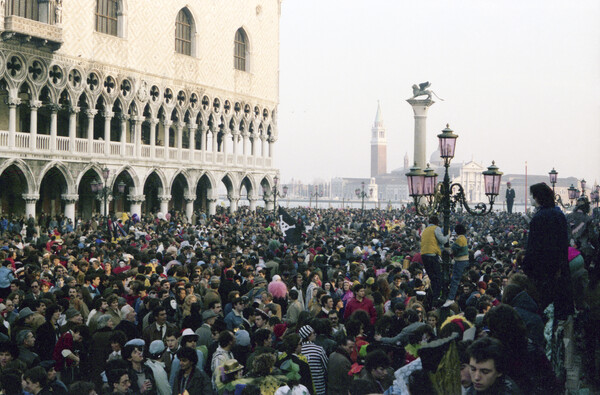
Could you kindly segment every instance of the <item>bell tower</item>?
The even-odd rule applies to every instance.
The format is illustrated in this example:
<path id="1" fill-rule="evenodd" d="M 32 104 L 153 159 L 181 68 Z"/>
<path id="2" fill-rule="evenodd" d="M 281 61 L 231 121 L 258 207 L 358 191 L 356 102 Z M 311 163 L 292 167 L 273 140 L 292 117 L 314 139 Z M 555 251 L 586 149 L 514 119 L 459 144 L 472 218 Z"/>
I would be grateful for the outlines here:
<path id="1" fill-rule="evenodd" d="M 383 125 L 382 113 L 380 104 L 378 100 L 378 105 L 374 124 L 372 128 L 371 145 L 371 177 L 376 177 L 387 173 L 387 152 L 386 131 Z"/>

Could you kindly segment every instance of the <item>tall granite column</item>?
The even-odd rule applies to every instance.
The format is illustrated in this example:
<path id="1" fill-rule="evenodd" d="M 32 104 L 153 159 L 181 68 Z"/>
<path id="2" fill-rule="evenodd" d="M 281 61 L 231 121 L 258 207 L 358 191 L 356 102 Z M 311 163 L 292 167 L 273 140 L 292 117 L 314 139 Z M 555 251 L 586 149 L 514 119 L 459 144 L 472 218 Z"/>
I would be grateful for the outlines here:
<path id="1" fill-rule="evenodd" d="M 430 99 L 421 100 L 415 99 L 408 99 L 407 101 L 413 108 L 415 122 L 414 131 L 414 161 L 421 169 L 425 169 L 427 163 L 426 150 L 426 121 L 428 108 L 436 102 Z"/>

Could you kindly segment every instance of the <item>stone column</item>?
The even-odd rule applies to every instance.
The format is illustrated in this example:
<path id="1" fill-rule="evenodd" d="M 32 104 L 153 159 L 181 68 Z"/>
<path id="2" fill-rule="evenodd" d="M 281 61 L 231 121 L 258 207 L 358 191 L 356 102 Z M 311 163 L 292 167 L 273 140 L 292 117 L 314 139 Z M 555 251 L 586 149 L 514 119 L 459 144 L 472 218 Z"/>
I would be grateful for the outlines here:
<path id="1" fill-rule="evenodd" d="M 267 152 L 267 147 L 266 145 L 267 137 L 263 135 L 260 136 L 261 144 L 261 156 L 262 158 L 266 158 Z"/>
<path id="2" fill-rule="evenodd" d="M 30 150 L 35 151 L 37 147 L 36 143 L 37 137 L 37 130 L 38 110 L 41 106 L 43 102 L 36 100 L 31 100 L 29 104 L 30 108 Z"/>
<path id="3" fill-rule="evenodd" d="M 275 138 L 271 136 L 268 140 L 268 157 L 272 159 L 273 159 L 274 155 L 274 144 L 276 140 Z"/>
<path id="4" fill-rule="evenodd" d="M 195 137 L 197 128 L 197 124 L 191 123 L 189 125 L 188 123 L 189 137 L 189 142 L 190 158 L 190 162 L 195 162 Z M 191 217 L 190 220 L 191 222 Z"/>
<path id="5" fill-rule="evenodd" d="M 216 205 L 217 199 L 215 198 L 208 198 L 207 201 L 208 211 L 208 215 L 215 215 L 216 213 Z"/>
<path id="6" fill-rule="evenodd" d="M 264 197 L 265 205 L 265 209 L 268 211 L 273 211 L 274 207 L 274 201 L 273 196 L 269 194 L 269 195 Z"/>
<path id="7" fill-rule="evenodd" d="M 243 143 L 242 144 L 242 153 L 245 157 L 246 156 L 250 153 L 249 152 L 248 150 L 250 142 L 249 139 L 249 134 L 247 131 L 243 131 L 245 132 L 242 132 Z"/>
<path id="8" fill-rule="evenodd" d="M 94 123 L 94 118 L 98 111 L 99 110 L 93 109 L 89 110 L 89 108 L 86 112 L 86 114 L 88 118 L 87 137 L 88 143 L 88 153 L 91 154 L 93 153 L 93 145 Z"/>
<path id="9" fill-rule="evenodd" d="M 77 118 L 77 114 L 80 110 L 79 107 L 71 106 L 69 109 L 69 148 L 71 153 L 75 153 L 76 140 Z"/>
<path id="10" fill-rule="evenodd" d="M 229 212 L 232 214 L 236 212 L 238 208 L 238 204 L 240 199 L 240 196 L 235 194 L 228 194 L 228 198 L 230 202 Z"/>
<path id="11" fill-rule="evenodd" d="M 216 127 L 212 127 L 214 128 L 211 128 L 212 138 L 212 146 L 213 158 L 213 162 L 216 161 L 216 155 L 218 151 L 218 146 L 217 142 L 218 138 L 218 130 Z"/>
<path id="12" fill-rule="evenodd" d="M 170 136 L 169 129 L 173 122 L 169 120 L 165 120 L 163 123 L 164 131 L 164 140 L 165 160 L 169 159 L 168 149 L 169 151 L 170 142 L 170 140 L 169 142 Z"/>
<path id="13" fill-rule="evenodd" d="M 185 212 L 189 223 L 193 222 L 192 221 L 193 211 L 194 204 L 196 197 L 195 195 L 186 195 L 184 196 L 185 202 Z"/>
<path id="14" fill-rule="evenodd" d="M 142 138 L 141 140 L 142 126 L 142 122 L 146 119 L 142 116 L 133 117 L 134 127 L 134 134 L 133 138 L 134 148 L 134 158 L 140 158 L 141 156 Z"/>
<path id="15" fill-rule="evenodd" d="M 207 150 L 206 144 L 207 142 L 207 135 L 206 133 L 208 129 L 205 125 L 201 125 L 200 127 L 201 135 L 201 142 L 200 147 L 202 151 L 206 152 Z"/>
<path id="16" fill-rule="evenodd" d="M 233 162 L 234 167 L 237 163 L 238 146 L 238 139 L 240 135 L 240 131 L 233 130 L 232 133 L 232 146 Z"/>
<path id="17" fill-rule="evenodd" d="M 257 197 L 253 196 L 247 196 L 249 203 L 249 208 L 251 211 L 255 211 L 257 206 Z"/>
<path id="18" fill-rule="evenodd" d="M 105 154 L 106 156 L 110 155 L 111 127 L 111 121 L 115 114 L 111 111 L 105 111 L 103 112 L 104 120 L 104 130 L 105 150 Z"/>
<path id="19" fill-rule="evenodd" d="M 156 136 L 157 129 L 159 120 L 156 118 L 150 118 L 150 158 L 153 159 L 155 158 Z"/>
<path id="20" fill-rule="evenodd" d="M 128 196 L 130 203 L 130 215 L 132 216 L 137 213 L 138 218 L 142 219 L 141 210 L 142 203 L 146 200 L 144 195 L 130 195 Z"/>
<path id="21" fill-rule="evenodd" d="M 65 202 L 65 206 L 64 213 L 65 217 L 71 219 L 73 226 L 76 222 L 75 215 L 75 203 L 78 199 L 80 197 L 76 194 L 64 194 L 63 193 L 62 198 Z"/>
<path id="22" fill-rule="evenodd" d="M 227 163 L 227 141 L 230 135 L 230 131 L 229 128 L 225 127 L 224 126 L 223 131 L 222 146 L 223 160 L 223 164 L 226 165 Z"/>
<path id="23" fill-rule="evenodd" d="M 160 212 L 163 212 L 161 213 L 166 214 L 168 211 L 168 205 L 171 199 L 171 195 L 159 195 L 160 205 Z"/>
<path id="24" fill-rule="evenodd" d="M 52 152 L 57 151 L 57 145 L 56 141 L 57 135 L 57 118 L 58 118 L 57 114 L 60 108 L 60 106 L 56 104 L 51 104 L 47 107 L 50 109 L 50 148 Z"/>
<path id="25" fill-rule="evenodd" d="M 21 99 L 15 96 L 13 97 L 9 97 L 7 103 L 9 110 L 9 120 L 8 124 L 9 134 L 9 148 L 14 148 L 15 144 L 16 128 L 16 110 L 17 106 L 21 103 Z"/>
<path id="26" fill-rule="evenodd" d="M 121 152 L 121 156 L 124 157 L 126 156 L 126 146 L 127 126 L 127 122 L 130 118 L 129 115 L 120 113 L 118 116 L 119 121 L 120 119 L 120 130 L 121 128 L 120 136 Z"/>
<path id="27" fill-rule="evenodd" d="M 23 194 L 22 196 L 25 201 L 25 215 L 28 219 L 29 215 L 36 216 L 36 204 L 40 197 L 40 195 L 38 194 Z"/>
<path id="28" fill-rule="evenodd" d="M 426 150 L 426 123 L 428 108 L 435 103 L 433 100 L 427 99 L 423 100 L 411 99 L 406 100 L 412 107 L 414 114 L 415 123 L 414 130 L 414 161 L 421 169 L 425 169 L 427 163 Z"/>
<path id="29" fill-rule="evenodd" d="M 186 124 L 182 122 L 178 122 L 176 126 L 176 138 L 177 158 L 179 160 L 181 160 L 182 156 L 182 147 L 183 133 L 183 129 L 185 125 Z"/>

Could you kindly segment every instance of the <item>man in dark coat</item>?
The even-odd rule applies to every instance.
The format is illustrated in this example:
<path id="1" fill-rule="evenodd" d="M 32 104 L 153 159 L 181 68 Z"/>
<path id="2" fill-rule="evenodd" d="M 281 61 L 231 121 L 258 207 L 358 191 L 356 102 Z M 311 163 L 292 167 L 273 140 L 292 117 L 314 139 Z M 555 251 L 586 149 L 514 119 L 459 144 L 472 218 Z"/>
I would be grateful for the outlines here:
<path id="1" fill-rule="evenodd" d="M 537 291 L 534 298 L 538 303 L 538 307 L 542 313 L 550 303 L 554 302 L 555 316 L 557 320 L 564 320 L 574 312 L 570 274 L 568 263 L 568 230 L 566 218 L 560 209 L 555 206 L 554 194 L 551 188 L 543 182 L 531 186 L 530 191 L 537 209 L 530 223 L 529 232 L 526 251 L 522 266 L 524 272 L 531 280 Z"/>
<path id="2" fill-rule="evenodd" d="M 507 188 L 505 196 L 507 207 L 507 211 L 510 215 L 512 212 L 512 210 L 515 197 L 515 193 L 514 189 L 511 188 L 511 183 L 507 181 Z"/>
<path id="3" fill-rule="evenodd" d="M 186 391 L 190 395 L 209 395 L 214 394 L 212 386 L 211 380 L 205 372 L 196 367 L 198 357 L 194 349 L 188 347 L 184 347 L 179 350 L 177 354 L 180 364 L 180 370 L 177 376 L 174 384 L 172 390 L 173 395 L 180 394 Z"/>
<path id="4" fill-rule="evenodd" d="M 344 394 L 348 393 L 352 382 L 349 378 L 348 373 L 351 368 L 352 363 L 350 355 L 355 346 L 354 340 L 345 337 L 340 340 L 338 348 L 330 355 L 328 365 L 328 381 L 327 390 L 329 395 L 340 394 Z"/>

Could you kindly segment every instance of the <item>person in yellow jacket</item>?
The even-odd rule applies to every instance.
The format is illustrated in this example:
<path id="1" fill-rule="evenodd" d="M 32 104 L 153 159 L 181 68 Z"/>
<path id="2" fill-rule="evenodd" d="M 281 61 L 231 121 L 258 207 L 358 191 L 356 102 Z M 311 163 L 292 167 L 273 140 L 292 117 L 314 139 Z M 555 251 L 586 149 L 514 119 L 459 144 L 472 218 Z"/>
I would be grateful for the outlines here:
<path id="1" fill-rule="evenodd" d="M 421 239 L 421 255 L 424 267 L 431 282 L 431 286 L 434 300 L 440 298 L 442 284 L 441 261 L 441 250 L 448 241 L 448 235 L 444 235 L 442 230 L 439 226 L 439 220 L 437 216 L 431 216 L 429 219 L 429 226 L 422 232 Z"/>

